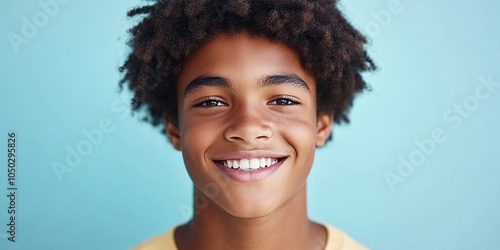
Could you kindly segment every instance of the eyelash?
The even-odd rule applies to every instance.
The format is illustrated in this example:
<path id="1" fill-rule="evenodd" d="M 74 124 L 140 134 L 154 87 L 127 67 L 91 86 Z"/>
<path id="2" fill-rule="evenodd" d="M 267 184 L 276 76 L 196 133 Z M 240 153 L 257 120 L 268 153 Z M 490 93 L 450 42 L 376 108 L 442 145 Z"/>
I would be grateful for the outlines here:
<path id="1" fill-rule="evenodd" d="M 215 98 L 207 98 L 196 102 L 193 106 L 194 107 L 210 108 L 213 107 L 227 106 L 227 104 Z M 280 106 L 286 106 L 297 105 L 301 103 L 295 98 L 288 96 L 283 96 L 278 98 L 277 98 L 270 102 L 268 104 Z M 287 103 L 285 104 L 278 104 L 277 101 L 284 101 Z M 209 105 L 209 103 L 213 103 L 211 104 L 218 103 L 215 105 Z"/>
<path id="2" fill-rule="evenodd" d="M 270 102 L 269 102 L 270 104 L 274 102 L 275 104 L 273 105 L 284 106 L 296 105 L 300 104 L 299 100 L 298 100 L 295 98 L 288 96 L 283 96 L 278 98 L 277 98 Z M 283 100 L 287 102 L 287 104 L 280 104 L 276 103 L 279 100 Z"/>
<path id="3" fill-rule="evenodd" d="M 194 107 L 198 107 L 207 108 L 223 106 L 227 106 L 228 105 L 219 100 L 215 98 L 207 98 L 196 102 L 193 106 Z M 214 103 L 217 102 L 219 104 L 223 104 L 221 105 L 209 106 L 208 103 Z"/>

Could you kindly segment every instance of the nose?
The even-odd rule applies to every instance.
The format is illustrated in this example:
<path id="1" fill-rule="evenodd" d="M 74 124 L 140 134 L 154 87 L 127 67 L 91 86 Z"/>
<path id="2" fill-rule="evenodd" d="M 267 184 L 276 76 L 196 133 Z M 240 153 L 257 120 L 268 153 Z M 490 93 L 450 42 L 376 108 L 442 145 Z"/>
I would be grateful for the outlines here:
<path id="1" fill-rule="evenodd" d="M 224 131 L 224 136 L 227 141 L 249 144 L 262 142 L 272 137 L 273 133 L 269 119 L 266 117 L 265 112 L 256 107 L 256 105 L 247 104 L 233 110 L 231 116 L 229 117 L 230 121 L 228 126 Z"/>

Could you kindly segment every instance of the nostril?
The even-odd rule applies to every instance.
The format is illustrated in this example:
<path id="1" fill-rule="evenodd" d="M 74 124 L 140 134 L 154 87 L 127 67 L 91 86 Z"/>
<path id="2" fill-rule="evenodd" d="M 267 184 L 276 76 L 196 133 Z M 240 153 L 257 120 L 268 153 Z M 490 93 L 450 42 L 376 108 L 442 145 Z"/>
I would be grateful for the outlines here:
<path id="1" fill-rule="evenodd" d="M 264 140 L 268 139 L 272 136 L 272 132 L 268 129 L 257 129 L 259 130 L 240 131 L 242 130 L 236 131 L 230 131 L 225 133 L 225 138 L 231 141 L 247 142 L 248 143 L 257 140 L 261 141 Z"/>
<path id="2" fill-rule="evenodd" d="M 252 119 L 233 119 L 229 125 L 224 131 L 224 137 L 229 141 L 250 143 L 257 140 L 261 141 L 270 138 L 272 135 L 272 129 L 270 125 L 265 119 L 253 117 Z"/>
<path id="3" fill-rule="evenodd" d="M 270 137 L 262 135 L 255 138 L 256 139 L 267 139 Z"/>

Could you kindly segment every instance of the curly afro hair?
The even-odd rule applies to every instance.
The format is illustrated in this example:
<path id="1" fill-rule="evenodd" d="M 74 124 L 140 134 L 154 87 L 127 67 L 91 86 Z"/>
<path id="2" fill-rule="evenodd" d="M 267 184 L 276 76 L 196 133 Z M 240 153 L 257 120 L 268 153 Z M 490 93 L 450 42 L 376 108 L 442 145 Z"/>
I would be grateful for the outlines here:
<path id="1" fill-rule="evenodd" d="M 347 113 L 352 105 L 355 94 L 369 88 L 361 76 L 362 71 L 374 70 L 376 66 L 368 55 L 364 47 L 367 41 L 365 37 L 352 26 L 338 9 L 336 0 L 165 0 L 153 0 L 154 4 L 133 9 L 127 13 L 129 17 L 144 14 L 142 21 L 128 31 L 132 34 L 128 44 L 132 50 L 120 71 L 125 72 L 119 84 L 121 90 L 125 82 L 133 93 L 132 110 L 147 109 L 143 120 L 149 122 L 155 127 L 161 124 L 164 134 L 163 113 L 169 122 L 178 125 L 177 106 L 177 79 L 188 56 L 219 33 L 223 32 L 233 34 L 245 31 L 252 35 L 269 38 L 271 41 L 284 42 L 299 55 L 303 67 L 315 77 L 317 86 L 317 113 L 334 113 L 334 123 L 349 122 Z"/>

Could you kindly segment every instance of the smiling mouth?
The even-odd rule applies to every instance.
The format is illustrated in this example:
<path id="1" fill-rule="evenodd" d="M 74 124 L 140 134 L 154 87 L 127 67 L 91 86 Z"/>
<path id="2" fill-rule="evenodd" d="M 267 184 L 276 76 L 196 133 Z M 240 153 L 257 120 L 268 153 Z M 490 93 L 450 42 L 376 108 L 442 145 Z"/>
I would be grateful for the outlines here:
<path id="1" fill-rule="evenodd" d="M 284 158 L 255 158 L 245 159 L 235 160 L 237 159 L 231 160 L 222 160 L 216 161 L 227 168 L 236 170 L 245 171 L 258 171 L 256 170 L 267 168 L 272 166 L 284 160 L 287 157 L 282 157 Z"/>

